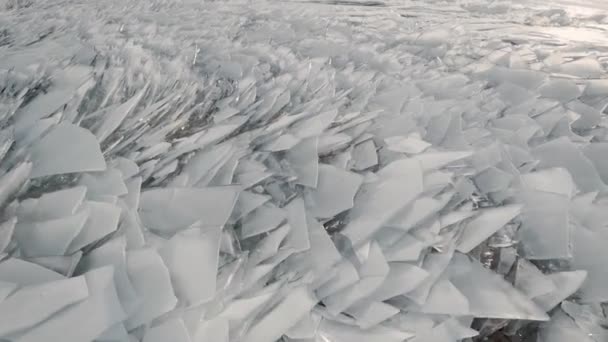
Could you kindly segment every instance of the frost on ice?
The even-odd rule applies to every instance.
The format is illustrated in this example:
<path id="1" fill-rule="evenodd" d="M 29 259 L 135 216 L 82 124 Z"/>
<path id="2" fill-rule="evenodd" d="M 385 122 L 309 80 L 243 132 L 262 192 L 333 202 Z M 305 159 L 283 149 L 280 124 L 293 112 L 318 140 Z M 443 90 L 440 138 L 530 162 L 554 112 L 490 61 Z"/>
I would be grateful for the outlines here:
<path id="1" fill-rule="evenodd" d="M 450 342 L 509 336 L 535 341 L 605 341 L 608 336 L 603 303 L 608 301 L 607 205 L 608 149 L 606 58 L 594 45 L 552 33 L 606 24 L 562 9 L 542 10 L 505 1 L 488 4 L 431 1 L 407 3 L 268 3 L 168 1 L 135 1 L 127 8 L 115 1 L 88 4 L 0 0 L 0 61 L 0 340 L 23 342 L 61 341 L 74 342 L 237 342 L 368 342 Z M 499 38 L 491 34 L 504 25 L 506 33 Z"/>

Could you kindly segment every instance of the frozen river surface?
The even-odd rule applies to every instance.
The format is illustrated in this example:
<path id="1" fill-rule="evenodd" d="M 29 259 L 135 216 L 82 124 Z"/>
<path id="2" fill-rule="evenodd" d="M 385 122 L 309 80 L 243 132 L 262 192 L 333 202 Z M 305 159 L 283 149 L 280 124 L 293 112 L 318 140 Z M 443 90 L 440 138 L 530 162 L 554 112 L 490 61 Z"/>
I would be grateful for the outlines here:
<path id="1" fill-rule="evenodd" d="M 608 3 L 598 0 L 428 1 L 358 1 L 0 0 L 0 341 L 29 342 L 474 342 L 607 342 L 608 255 Z"/>

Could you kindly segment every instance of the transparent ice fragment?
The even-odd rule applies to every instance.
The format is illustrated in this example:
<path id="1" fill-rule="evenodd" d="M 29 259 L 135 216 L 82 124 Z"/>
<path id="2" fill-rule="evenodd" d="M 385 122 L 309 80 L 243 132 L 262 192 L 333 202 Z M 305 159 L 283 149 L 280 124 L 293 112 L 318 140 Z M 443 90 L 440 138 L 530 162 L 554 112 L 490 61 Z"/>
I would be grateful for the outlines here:
<path id="1" fill-rule="evenodd" d="M 505 104 L 514 106 L 528 101 L 532 101 L 536 96 L 532 92 L 525 88 L 514 84 L 509 82 L 505 82 L 496 87 L 496 90 L 499 97 Z"/>
<path id="2" fill-rule="evenodd" d="M 369 329 L 391 318 L 400 312 L 400 310 L 390 305 L 383 302 L 373 301 L 363 301 L 363 302 L 353 305 L 344 312 L 354 318 L 357 325 L 363 329 Z"/>
<path id="3" fill-rule="evenodd" d="M 221 313 L 217 317 L 227 320 L 229 324 L 233 328 L 241 324 L 250 317 L 254 316 L 256 312 L 259 312 L 260 308 L 267 303 L 274 297 L 277 295 L 277 290 L 276 286 L 268 286 L 260 291 L 250 295 L 242 296 L 229 302 Z"/>
<path id="4" fill-rule="evenodd" d="M 207 321 L 200 323 L 192 339 L 192 342 L 204 342 L 208 341 L 227 342 L 229 341 L 229 323 L 227 320 L 220 318 L 214 318 L 213 320 Z M 162 341 L 167 341 L 172 339 L 172 337 L 169 339 L 165 339 Z M 186 341 L 190 341 L 189 339 Z"/>
<path id="5" fill-rule="evenodd" d="M 597 342 L 590 336 L 579 328 L 571 318 L 566 315 L 563 311 L 560 310 L 553 314 L 550 321 L 542 325 L 538 337 L 538 342 L 568 342 L 572 341 L 589 342 Z"/>
<path id="6" fill-rule="evenodd" d="M 173 236 L 160 251 L 161 255 L 167 266 L 177 298 L 187 305 L 194 305 L 203 303 L 212 299 L 215 294 L 221 231 L 221 227 L 201 229 L 195 228 L 182 231 Z"/>
<path id="7" fill-rule="evenodd" d="M 183 342 L 190 342 L 190 337 L 184 323 L 181 319 L 174 318 L 163 322 L 158 325 L 152 327 L 147 330 L 143 338 L 142 342 L 164 342 L 168 341 Z"/>
<path id="8" fill-rule="evenodd" d="M 50 256 L 42 257 L 30 258 L 27 260 L 42 266 L 68 277 L 72 276 L 82 257 L 82 252 L 79 251 L 67 256 Z"/>
<path id="9" fill-rule="evenodd" d="M 372 241 L 370 246 L 368 255 L 366 260 L 362 260 L 361 264 L 358 268 L 358 272 L 360 280 L 356 283 L 347 287 L 339 292 L 323 299 L 323 302 L 330 313 L 337 315 L 362 299 L 366 297 L 376 290 L 384 281 L 389 272 L 389 266 L 385 259 L 379 246 L 376 242 Z"/>
<path id="10" fill-rule="evenodd" d="M 124 178 L 124 179 L 128 179 L 135 176 L 139 171 L 139 167 L 133 160 L 122 157 L 116 157 L 109 163 L 112 167 L 120 171 Z"/>
<path id="11" fill-rule="evenodd" d="M 363 342 L 372 341 L 395 342 L 401 342 L 414 336 L 411 333 L 380 325 L 367 329 L 363 329 L 356 326 L 349 325 L 326 319 L 323 318 L 317 332 L 317 339 L 322 341 L 343 342 Z"/>
<path id="12" fill-rule="evenodd" d="M 428 276 L 413 290 L 405 294 L 405 297 L 409 298 L 419 305 L 424 305 L 433 287 L 441 277 L 448 266 L 453 255 L 453 249 L 449 248 L 447 251 L 439 253 L 428 253 L 422 263 L 422 269 L 427 272 Z"/>
<path id="13" fill-rule="evenodd" d="M 54 271 L 31 262 L 14 258 L 10 258 L 7 260 L 0 262 L 0 281 L 12 283 L 22 286 L 35 285 L 65 279 L 66 277 Z"/>
<path id="14" fill-rule="evenodd" d="M 28 257 L 53 256 L 60 256 L 66 253 L 70 244 L 81 232 L 89 216 L 88 210 L 82 210 L 76 214 L 63 218 L 46 221 L 16 223 L 15 232 L 15 238 L 23 254 Z"/>
<path id="15" fill-rule="evenodd" d="M 416 157 L 413 158 L 420 162 L 420 166 L 421 165 L 424 172 L 435 170 L 443 167 L 453 162 L 461 160 L 470 157 L 473 153 L 469 151 L 456 151 L 454 152 L 428 152 L 414 156 Z"/>
<path id="16" fill-rule="evenodd" d="M 608 161 L 605 157 L 608 152 L 608 143 L 602 142 L 595 142 L 586 146 L 582 150 L 585 156 L 592 162 L 604 183 L 608 182 Z"/>
<path id="17" fill-rule="evenodd" d="M 536 147 L 532 150 L 533 156 L 540 160 L 539 169 L 555 167 L 562 167 L 568 170 L 580 190 L 585 192 L 600 191 L 606 188 L 592 162 L 587 158 L 581 152 L 567 137 L 562 137 L 545 143 Z"/>
<path id="18" fill-rule="evenodd" d="M 410 210 L 405 210 L 393 217 L 385 226 L 399 228 L 404 231 L 408 231 L 423 221 L 434 215 L 444 206 L 446 201 L 442 201 L 442 198 L 437 199 L 429 196 L 427 197 L 422 197 L 414 201 L 411 205 L 412 206 Z"/>
<path id="19" fill-rule="evenodd" d="M 104 237 L 113 232 L 117 229 L 121 212 L 120 208 L 114 205 L 101 202 L 89 201 L 85 203 L 88 213 L 88 217 L 81 231 L 73 240 L 70 244 L 68 249 L 68 253 L 72 253 Z"/>
<path id="20" fill-rule="evenodd" d="M 358 196 L 354 207 L 349 214 L 350 221 L 342 232 L 351 242 L 355 246 L 363 242 L 377 231 L 393 217 L 406 207 L 414 199 L 423 191 L 422 171 L 419 162 L 410 158 L 393 162 L 382 169 L 377 173 L 379 180 L 365 185 Z"/>
<path id="21" fill-rule="evenodd" d="M 74 278 L 66 279 L 49 282 L 37 285 L 32 285 L 21 288 L 0 303 L 0 314 L 3 318 L 0 324 L 0 336 L 5 337 L 33 326 L 52 316 L 53 314 L 70 305 L 78 302 L 88 297 L 89 293 L 86 282 L 84 277 L 76 277 Z"/>
<path id="22" fill-rule="evenodd" d="M 352 155 L 353 165 L 353 169 L 359 171 L 365 170 L 377 165 L 378 163 L 378 158 L 375 144 L 372 138 L 358 144 L 353 148 Z"/>
<path id="23" fill-rule="evenodd" d="M 334 294 L 340 293 L 351 286 L 356 284 L 361 279 L 355 266 L 347 259 L 342 259 L 333 269 L 330 277 L 328 281 L 324 282 L 322 286 L 318 288 L 315 292 L 318 298 L 325 298 Z"/>
<path id="24" fill-rule="evenodd" d="M 546 75 L 537 71 L 525 69 L 512 69 L 499 66 L 496 66 L 486 72 L 487 80 L 492 84 L 499 84 L 504 82 L 508 82 L 527 89 L 535 90 L 545 81 Z"/>
<path id="25" fill-rule="evenodd" d="M 383 284 L 368 297 L 368 300 L 379 301 L 383 301 L 399 295 L 408 293 L 418 287 L 429 275 L 429 273 L 423 269 L 407 263 L 396 262 L 389 263 L 390 270 Z"/>
<path id="26" fill-rule="evenodd" d="M 562 103 L 566 103 L 579 97 L 582 93 L 578 86 L 573 81 L 565 79 L 550 79 L 543 85 L 539 89 L 540 95 L 544 97 L 561 101 Z"/>
<path id="27" fill-rule="evenodd" d="M 21 201 L 17 209 L 17 213 L 20 222 L 43 221 L 56 219 L 75 214 L 85 198 L 87 188 L 83 186 L 76 186 L 76 187 L 43 194 L 42 196 L 36 199 L 28 199 Z"/>
<path id="28" fill-rule="evenodd" d="M 315 217 L 322 218 L 330 218 L 340 213 L 353 207 L 355 194 L 357 193 L 363 181 L 361 176 L 335 167 L 330 165 L 319 164 L 319 176 L 317 188 L 310 191 L 307 197 L 307 205 L 310 211 Z"/>
<path id="29" fill-rule="evenodd" d="M 302 141 L 292 148 L 286 153 L 286 159 L 295 173 L 297 177 L 296 183 L 302 185 L 313 188 L 317 187 L 319 175 L 318 148 L 318 137 L 312 137 Z"/>
<path id="30" fill-rule="evenodd" d="M 307 218 L 307 213 L 304 201 L 298 196 L 283 208 L 287 211 L 287 219 L 291 228 L 283 242 L 284 247 L 293 249 L 295 253 L 307 250 L 310 248 L 310 242 L 308 233 Z"/>
<path id="31" fill-rule="evenodd" d="M 270 202 L 264 204 L 249 214 L 241 220 L 241 238 L 244 239 L 270 231 L 274 229 L 287 219 L 287 214 L 286 210 L 279 208 Z"/>
<path id="32" fill-rule="evenodd" d="M 567 301 L 561 303 L 561 309 L 569 315 L 580 329 L 597 342 L 600 341 L 604 341 L 608 340 L 608 331 L 605 327 L 606 323 L 606 319 L 600 306 L 594 305 L 582 305 Z"/>
<path id="33" fill-rule="evenodd" d="M 514 218 L 521 213 L 522 207 L 521 205 L 507 205 L 502 207 L 490 208 L 480 210 L 480 214 L 467 223 L 464 229 L 457 245 L 457 250 L 464 253 L 467 253 L 484 241 Z"/>
<path id="34" fill-rule="evenodd" d="M 131 330 L 141 325 L 149 322 L 163 314 L 168 312 L 174 308 L 177 303 L 177 298 L 175 297 L 171 283 L 169 272 L 159 254 L 153 248 L 147 248 L 128 252 L 127 255 L 127 268 L 130 279 L 138 295 L 141 299 L 141 304 L 138 309 L 125 323 L 126 329 Z"/>
<path id="35" fill-rule="evenodd" d="M 554 193 L 563 195 L 571 198 L 575 191 L 575 186 L 571 175 L 565 168 L 548 168 L 521 175 L 521 181 L 527 188 L 540 191 Z"/>
<path id="36" fill-rule="evenodd" d="M 582 57 L 584 58 L 577 59 L 571 62 L 561 64 L 559 67 L 559 72 L 570 75 L 577 76 L 583 78 L 598 78 L 603 75 L 604 71 L 602 67 L 596 58 L 592 57 Z"/>
<path id="37" fill-rule="evenodd" d="M 579 101 L 574 101 L 567 104 L 567 108 L 571 111 L 575 113 L 580 116 L 577 120 L 572 123 L 572 129 L 578 129 L 587 130 L 593 128 L 601 122 L 602 115 L 600 111 L 594 108 Z"/>
<path id="38" fill-rule="evenodd" d="M 554 282 L 551 278 L 544 275 L 535 265 L 524 259 L 520 258 L 518 261 L 515 276 L 514 286 L 529 298 L 533 298 L 553 292 L 557 290 L 556 284 Z"/>
<path id="39" fill-rule="evenodd" d="M 288 224 L 284 224 L 279 227 L 271 232 L 262 240 L 258 242 L 255 248 L 251 253 L 249 259 L 251 264 L 258 264 L 266 260 L 277 253 L 281 244 L 291 229 L 291 226 Z"/>
<path id="40" fill-rule="evenodd" d="M 128 100 L 100 117 L 100 121 L 96 124 L 96 128 L 94 130 L 95 135 L 100 142 L 104 141 L 112 133 L 120 126 L 123 121 L 135 108 L 146 92 L 148 87 L 146 85 L 136 94 Z"/>
<path id="41" fill-rule="evenodd" d="M 463 315 L 467 315 L 470 310 L 468 300 L 446 277 L 442 277 L 432 286 L 423 304 L 420 308 L 420 312 L 427 314 L 452 315 L 462 316 Z"/>
<path id="42" fill-rule="evenodd" d="M 474 182 L 480 191 L 485 194 L 499 191 L 507 189 L 511 183 L 514 177 L 509 173 L 495 167 L 490 167 L 481 172 L 474 177 Z"/>
<path id="43" fill-rule="evenodd" d="M 289 292 L 281 302 L 255 324 L 251 328 L 243 339 L 243 342 L 271 342 L 275 341 L 279 338 L 307 314 L 309 314 L 313 307 L 317 304 L 318 300 L 312 292 L 305 286 L 301 286 L 293 289 Z"/>
<path id="44" fill-rule="evenodd" d="M 568 258 L 572 255 L 571 248 L 571 239 L 569 215 L 569 197 L 560 194 L 538 191 L 522 191 L 520 197 L 524 205 L 524 207 L 521 217 L 522 224 L 518 232 L 518 237 L 523 245 L 523 251 L 527 259 L 557 259 Z"/>
<path id="45" fill-rule="evenodd" d="M 140 303 L 139 299 L 127 272 L 126 257 L 126 240 L 122 235 L 107 242 L 101 246 L 93 250 L 84 257 L 78 270 L 90 270 L 105 266 L 113 266 L 114 270 L 114 278 L 117 294 L 121 302 L 122 307 L 128 315 L 132 313 L 136 310 Z"/>
<path id="46" fill-rule="evenodd" d="M 340 261 L 342 257 L 328 234 L 322 225 L 313 218 L 307 217 L 308 234 L 310 241 L 310 250 L 295 254 L 286 261 L 286 267 L 291 270 L 301 272 L 312 271 L 317 277 L 321 276 L 329 269 Z"/>
<path id="47" fill-rule="evenodd" d="M 101 196 L 105 195 L 116 196 L 121 196 L 128 193 L 127 187 L 123 180 L 123 175 L 118 169 L 108 169 L 102 172 L 86 173 L 81 176 L 79 180 L 79 185 L 86 187 L 87 191 L 87 196 L 92 199 L 95 199 L 90 196 Z"/>
<path id="48" fill-rule="evenodd" d="M 500 276 L 485 268 L 478 261 L 470 260 L 467 256 L 456 253 L 449 268 L 449 278 L 459 291 L 465 295 L 469 302 L 470 315 L 477 317 L 490 318 L 515 319 L 534 320 L 545 321 L 549 319 L 543 310 L 536 305 L 515 289 Z"/>
<path id="49" fill-rule="evenodd" d="M 197 152 L 188 162 L 184 167 L 181 176 L 187 177 L 187 180 L 184 186 L 195 186 L 200 187 L 207 186 L 209 182 L 217 173 L 220 169 L 230 158 L 233 152 L 233 146 L 229 144 L 221 144 L 210 149 Z"/>
<path id="50" fill-rule="evenodd" d="M 84 275 L 88 287 L 89 295 L 86 299 L 61 311 L 32 329 L 12 340 L 22 342 L 34 342 L 47 339 L 68 342 L 91 341 L 95 339 L 108 329 L 126 318 L 115 290 L 113 278 L 113 269 L 109 267 L 104 267 L 89 272 Z M 74 322 L 79 322 L 77 330 L 73 327 Z M 83 321 L 83 317 L 88 318 Z"/>
<path id="51" fill-rule="evenodd" d="M 257 194 L 249 191 L 244 191 L 239 194 L 236 202 L 235 207 L 230 217 L 229 222 L 231 223 L 235 222 L 270 200 L 270 196 Z"/>
<path id="52" fill-rule="evenodd" d="M 394 244 L 385 250 L 384 253 L 387 261 L 416 261 L 419 259 L 422 251 L 428 246 L 421 241 L 410 234 L 406 233 Z"/>
<path id="53" fill-rule="evenodd" d="M 33 163 L 31 176 L 32 178 L 68 173 L 81 172 L 102 171 L 106 169 L 106 164 L 95 136 L 87 130 L 71 124 L 61 123 L 54 127 L 31 148 L 31 159 Z"/>
<path id="54" fill-rule="evenodd" d="M 148 229 L 165 234 L 172 234 L 191 225 L 195 222 L 201 220 L 205 226 L 210 227 L 223 226 L 227 221 L 234 207 L 241 188 L 237 186 L 223 186 L 221 187 L 197 188 L 156 188 L 142 192 L 139 211 L 142 222 Z"/>
<path id="55" fill-rule="evenodd" d="M 406 137 L 402 136 L 396 136 L 390 137 L 385 139 L 385 143 L 387 144 L 387 148 L 392 151 L 405 153 L 412 154 L 416 154 L 421 153 L 431 146 L 431 144 L 423 140 L 418 133 L 413 133 Z"/>

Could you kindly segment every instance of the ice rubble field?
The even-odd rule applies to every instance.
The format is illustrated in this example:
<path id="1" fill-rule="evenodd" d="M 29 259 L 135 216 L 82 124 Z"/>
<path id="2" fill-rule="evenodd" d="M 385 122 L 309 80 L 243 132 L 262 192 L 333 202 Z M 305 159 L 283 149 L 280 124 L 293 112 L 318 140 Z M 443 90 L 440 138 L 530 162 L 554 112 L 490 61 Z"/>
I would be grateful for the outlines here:
<path id="1" fill-rule="evenodd" d="M 0 204 L 0 340 L 20 342 L 142 341 L 147 342 L 297 342 L 451 342 L 491 336 L 511 341 L 608 342 L 602 303 L 608 301 L 608 124 L 606 117 L 608 82 L 605 78 L 605 16 L 573 14 L 563 10 L 533 9 L 505 2 L 485 4 L 427 1 L 354 5 L 350 3 L 150 1 L 0 0 Z M 552 33 L 574 29 L 569 42 Z"/>

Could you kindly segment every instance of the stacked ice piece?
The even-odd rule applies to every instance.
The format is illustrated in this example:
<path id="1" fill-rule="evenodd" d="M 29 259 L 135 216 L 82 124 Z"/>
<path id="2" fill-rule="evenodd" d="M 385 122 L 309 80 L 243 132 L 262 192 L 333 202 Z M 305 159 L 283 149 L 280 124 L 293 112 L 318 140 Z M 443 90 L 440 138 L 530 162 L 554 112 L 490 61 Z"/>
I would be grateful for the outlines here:
<path id="1" fill-rule="evenodd" d="M 389 36 L 392 25 L 345 26 L 339 21 L 329 25 L 310 13 L 268 5 L 268 10 L 235 6 L 146 4 L 130 16 L 129 25 L 92 17 L 88 6 L 57 14 L 62 33 L 31 44 L 23 35 L 1 53 L 0 201 L 3 207 L 0 229 L 0 339 L 12 341 L 274 342 L 278 340 L 298 342 L 454 342 L 493 334 L 514 335 L 533 330 L 532 341 L 607 341 L 602 304 L 608 300 L 607 244 L 608 125 L 605 116 L 608 81 L 587 79 L 605 75 L 604 66 L 594 57 L 576 58 L 501 42 L 469 41 L 444 28 Z M 90 20 L 84 44 L 69 39 L 80 15 Z M 38 17 L 33 8 L 10 20 L 16 32 Z M 101 6 L 99 18 L 120 14 L 123 7 Z M 197 42 L 193 50 L 182 47 L 192 35 Z M 205 22 L 194 34 L 187 23 Z M 41 62 L 40 51 L 52 56 Z M 248 11 L 248 21 L 237 20 Z"/>

